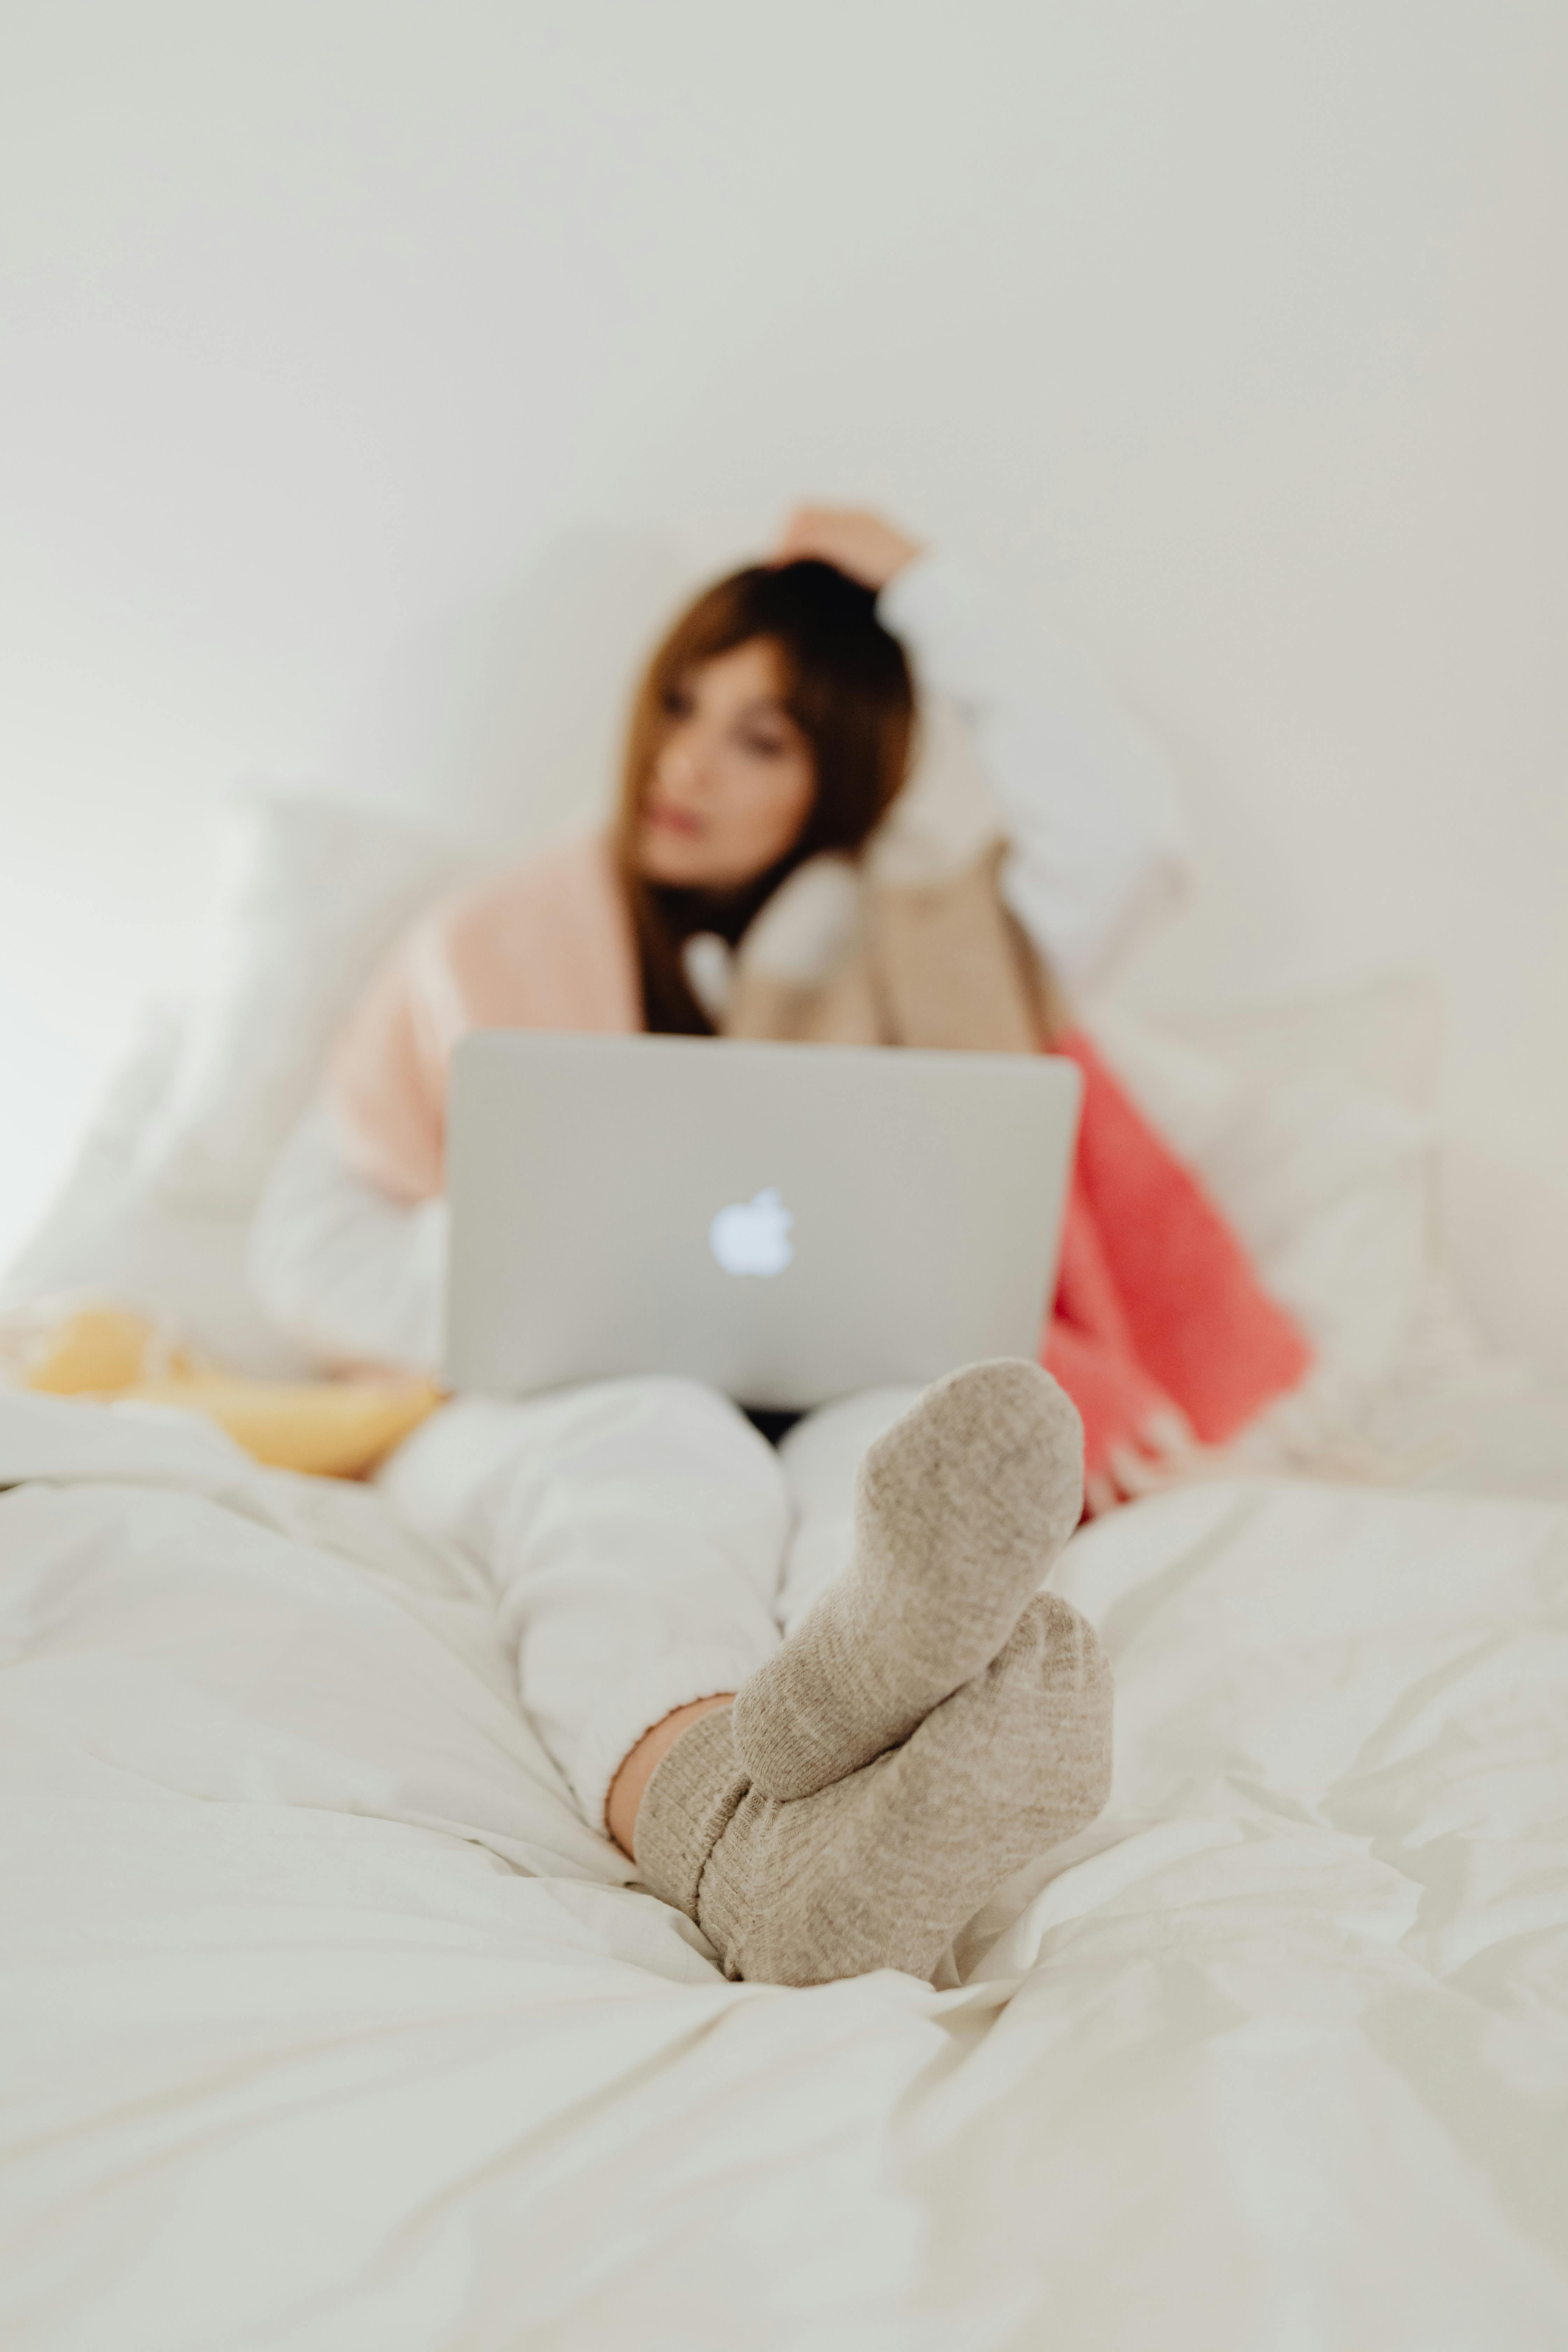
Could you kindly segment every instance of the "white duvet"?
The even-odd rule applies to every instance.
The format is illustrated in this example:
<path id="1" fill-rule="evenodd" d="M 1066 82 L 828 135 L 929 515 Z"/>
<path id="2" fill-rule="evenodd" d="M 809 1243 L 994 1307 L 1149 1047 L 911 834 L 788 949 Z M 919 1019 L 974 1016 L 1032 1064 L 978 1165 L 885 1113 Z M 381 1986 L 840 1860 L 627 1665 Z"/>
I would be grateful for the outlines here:
<path id="1" fill-rule="evenodd" d="M 805 1992 L 723 1984 L 687 1923 L 631 1885 L 615 1853 L 581 1823 L 525 1726 L 466 1573 L 410 1538 L 375 1494 L 259 1473 L 196 1424 L 38 1400 L 1 1399 L 0 1493 L 5 2093 L 0 2339 L 9 2352 L 511 2352 L 521 2346 L 1089 2352 L 1562 2352 L 1568 2325 L 1568 1513 L 1544 1507 L 1253 1482 L 1199 1486 L 1124 1510 L 1078 1537 L 1053 1580 L 1100 1626 L 1118 1675 L 1117 1785 L 1102 1822 L 1011 1887 L 960 1943 L 949 1990 L 889 1974 Z"/>

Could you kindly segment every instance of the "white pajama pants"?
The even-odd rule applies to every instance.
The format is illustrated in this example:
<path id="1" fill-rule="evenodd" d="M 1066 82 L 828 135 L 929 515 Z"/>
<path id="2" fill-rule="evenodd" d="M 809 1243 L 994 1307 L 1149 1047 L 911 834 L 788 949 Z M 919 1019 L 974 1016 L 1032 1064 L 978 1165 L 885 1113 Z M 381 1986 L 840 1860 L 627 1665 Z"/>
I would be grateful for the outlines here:
<path id="1" fill-rule="evenodd" d="M 775 1451 L 730 1402 L 693 1381 L 668 1377 L 609 1381 L 517 1403 L 463 1397 L 447 1404 L 404 1444 L 376 1480 L 402 1514 L 437 1539 L 459 1548 L 494 1583 L 501 1639 L 516 1657 L 522 1706 L 591 1823 L 602 1828 L 608 1788 L 622 1760 L 645 1732 L 682 1704 L 739 1687 L 850 1556 L 853 1475 L 867 1444 L 914 1400 L 916 1390 L 885 1389 L 844 1399 L 804 1417 Z"/>

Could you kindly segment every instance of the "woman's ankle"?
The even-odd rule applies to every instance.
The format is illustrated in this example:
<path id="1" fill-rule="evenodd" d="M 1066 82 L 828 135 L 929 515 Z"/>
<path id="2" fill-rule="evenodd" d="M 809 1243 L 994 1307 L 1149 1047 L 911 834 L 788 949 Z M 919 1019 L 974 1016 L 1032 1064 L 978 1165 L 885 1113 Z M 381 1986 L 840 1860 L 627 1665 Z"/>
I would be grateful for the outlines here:
<path id="1" fill-rule="evenodd" d="M 735 1694 L 728 1692 L 700 1698 L 674 1709 L 646 1733 L 622 1760 L 612 1781 L 605 1804 L 605 1826 L 610 1837 L 628 1859 L 635 1859 L 635 1829 L 641 1801 L 656 1769 L 686 1729 L 708 1712 L 731 1705 Z"/>

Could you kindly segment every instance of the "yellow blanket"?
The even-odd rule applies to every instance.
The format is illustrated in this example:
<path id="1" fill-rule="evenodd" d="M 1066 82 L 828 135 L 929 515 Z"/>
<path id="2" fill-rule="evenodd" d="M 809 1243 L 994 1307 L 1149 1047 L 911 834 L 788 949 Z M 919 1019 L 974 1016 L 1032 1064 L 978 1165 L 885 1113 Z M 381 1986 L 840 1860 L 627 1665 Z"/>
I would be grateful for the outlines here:
<path id="1" fill-rule="evenodd" d="M 386 1375 L 298 1383 L 249 1379 L 227 1373 L 162 1345 L 156 1328 L 146 1317 L 106 1306 L 75 1309 L 30 1336 L 19 1367 L 23 1386 L 47 1393 L 163 1402 L 205 1413 L 262 1464 L 319 1475 L 354 1478 L 369 1471 L 442 1402 L 441 1392 L 426 1381 Z"/>

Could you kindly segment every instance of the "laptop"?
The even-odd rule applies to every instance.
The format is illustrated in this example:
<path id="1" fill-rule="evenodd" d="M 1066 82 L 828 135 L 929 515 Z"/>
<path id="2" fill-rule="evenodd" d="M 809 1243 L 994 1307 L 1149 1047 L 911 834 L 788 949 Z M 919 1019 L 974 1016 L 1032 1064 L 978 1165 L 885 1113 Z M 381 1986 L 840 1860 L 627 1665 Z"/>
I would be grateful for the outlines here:
<path id="1" fill-rule="evenodd" d="M 1052 1284 L 1082 1084 L 1077 1066 L 1064 1057 L 665 1037 L 479 1031 L 458 1044 L 451 1066 L 447 1143 L 450 1245 L 445 1378 L 453 1388 L 511 1396 L 625 1374 L 686 1374 L 761 1412 L 798 1412 L 841 1394 L 891 1384 L 922 1385 L 971 1360 L 1037 1354 Z"/>

